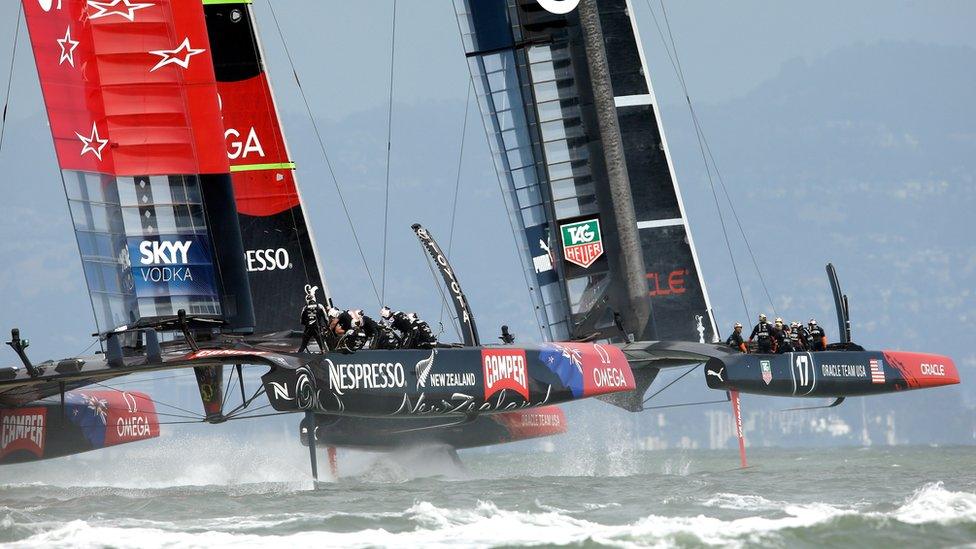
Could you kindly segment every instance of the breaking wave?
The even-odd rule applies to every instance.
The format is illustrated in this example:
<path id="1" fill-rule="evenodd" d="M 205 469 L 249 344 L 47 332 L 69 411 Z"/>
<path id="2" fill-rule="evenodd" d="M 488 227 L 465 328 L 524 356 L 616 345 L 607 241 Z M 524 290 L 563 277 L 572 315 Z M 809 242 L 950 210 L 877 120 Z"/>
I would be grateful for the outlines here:
<path id="1" fill-rule="evenodd" d="M 965 492 L 956 492 L 945 489 L 942 481 L 925 485 L 917 490 L 914 494 L 907 498 L 903 505 L 889 515 L 900 522 L 910 524 L 937 523 L 944 525 L 961 522 L 976 522 L 976 494 Z"/>

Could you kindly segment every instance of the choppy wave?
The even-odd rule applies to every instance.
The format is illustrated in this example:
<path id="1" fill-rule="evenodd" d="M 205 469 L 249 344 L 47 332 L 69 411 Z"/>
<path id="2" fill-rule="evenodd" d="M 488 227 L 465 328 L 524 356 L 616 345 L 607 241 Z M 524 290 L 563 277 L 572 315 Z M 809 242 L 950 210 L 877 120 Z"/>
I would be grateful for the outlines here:
<path id="1" fill-rule="evenodd" d="M 911 524 L 937 523 L 943 525 L 961 522 L 971 522 L 976 523 L 976 494 L 972 493 L 946 490 L 942 481 L 922 486 L 889 516 L 904 523 Z"/>
<path id="2" fill-rule="evenodd" d="M 208 440 L 211 461 L 185 464 L 174 458 L 197 440 L 166 441 L 166 451 L 153 455 L 147 449 L 125 455 L 130 460 L 121 466 L 117 460 L 59 462 L 40 471 L 55 481 L 41 484 L 29 475 L 11 474 L 0 489 L 0 542 L 22 547 L 74 546 L 159 547 L 289 546 L 294 547 L 438 546 L 483 547 L 510 545 L 554 545 L 683 547 L 688 546 L 792 546 L 823 542 L 838 545 L 920 545 L 925 544 L 964 545 L 976 538 L 976 480 L 967 476 L 974 455 L 970 449 L 948 450 L 935 468 L 928 449 L 896 454 L 910 474 L 890 475 L 890 455 L 839 451 L 824 453 L 798 470 L 791 453 L 778 454 L 746 472 L 727 470 L 728 455 L 694 451 L 676 456 L 608 451 L 606 463 L 594 458 L 561 475 L 561 467 L 591 453 L 557 455 L 475 454 L 467 456 L 470 472 L 459 474 L 449 458 L 415 451 L 384 456 L 360 455 L 340 461 L 348 478 L 311 490 L 304 448 L 293 452 L 253 446 L 247 460 L 238 459 L 241 444 Z M 623 463 L 635 469 L 626 475 L 618 474 Z M 947 481 L 922 483 L 923 478 Z"/>
<path id="3" fill-rule="evenodd" d="M 537 503 L 534 511 L 504 509 L 487 500 L 465 508 L 448 508 L 421 501 L 398 513 L 286 513 L 178 522 L 151 520 L 91 521 L 76 520 L 61 524 L 34 524 L 32 534 L 13 545 L 21 547 L 44 547 L 52 545 L 142 547 L 202 547 L 287 545 L 291 547 L 334 546 L 356 547 L 377 546 L 402 547 L 426 546 L 481 547 L 546 543 L 554 545 L 589 543 L 614 546 L 742 545 L 789 541 L 789 533 L 816 527 L 835 528 L 838 520 L 846 520 L 845 527 L 861 525 L 872 529 L 893 519 L 906 524 L 976 522 L 976 494 L 948 491 L 940 482 L 923 486 L 891 512 L 859 512 L 852 507 L 819 503 L 798 505 L 775 501 L 757 495 L 717 494 L 701 503 L 706 506 L 753 511 L 748 517 L 725 519 L 700 514 L 695 516 L 666 516 L 653 513 L 638 520 L 621 524 L 606 524 L 585 517 L 585 510 L 570 511 Z M 0 528 L 7 529 L 24 517 L 5 513 Z M 365 528 L 348 529 L 341 525 L 355 520 Z"/>

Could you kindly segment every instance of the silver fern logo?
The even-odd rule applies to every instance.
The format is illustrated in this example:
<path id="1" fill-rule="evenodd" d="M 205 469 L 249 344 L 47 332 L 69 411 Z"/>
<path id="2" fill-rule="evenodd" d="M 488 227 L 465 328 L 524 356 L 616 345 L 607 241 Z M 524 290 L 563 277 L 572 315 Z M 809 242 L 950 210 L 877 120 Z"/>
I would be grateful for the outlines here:
<path id="1" fill-rule="evenodd" d="M 574 10 L 579 4 L 580 0 L 538 0 L 539 4 L 548 12 L 561 15 L 566 14 Z"/>

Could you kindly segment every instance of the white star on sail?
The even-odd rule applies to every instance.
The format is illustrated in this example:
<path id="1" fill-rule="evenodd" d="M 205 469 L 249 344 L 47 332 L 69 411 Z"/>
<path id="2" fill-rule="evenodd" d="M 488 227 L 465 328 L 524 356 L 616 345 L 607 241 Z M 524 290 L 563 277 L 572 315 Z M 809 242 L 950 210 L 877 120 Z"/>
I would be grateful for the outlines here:
<path id="1" fill-rule="evenodd" d="M 68 61 L 71 66 L 74 67 L 73 53 L 80 43 L 80 42 L 73 40 L 70 33 L 70 25 L 66 30 L 64 38 L 57 40 L 61 50 L 59 62 L 59 66 Z"/>
<path id="2" fill-rule="evenodd" d="M 156 5 L 152 3 L 134 3 L 129 0 L 116 0 L 102 1 L 88 0 L 88 6 L 99 11 L 89 15 L 89 19 L 97 19 L 117 15 L 123 17 L 132 23 L 135 19 L 135 11 Z M 121 4 L 122 8 L 117 7 Z"/>
<path id="3" fill-rule="evenodd" d="M 96 123 L 93 123 L 91 136 L 89 137 L 84 136 L 76 132 L 76 136 L 81 140 L 84 145 L 80 155 L 82 156 L 88 152 L 90 152 L 95 155 L 100 162 L 102 159 L 102 151 L 108 143 L 108 139 L 103 139 L 99 136 Z M 93 142 L 97 144 L 97 146 L 92 146 Z"/>
<path id="4" fill-rule="evenodd" d="M 153 72 L 167 65 L 172 64 L 178 65 L 184 69 L 188 68 L 191 57 L 204 52 L 204 49 L 195 49 L 190 46 L 189 39 L 187 36 L 179 47 L 173 50 L 160 50 L 150 51 L 149 53 L 164 58 L 154 66 L 149 72 Z"/>

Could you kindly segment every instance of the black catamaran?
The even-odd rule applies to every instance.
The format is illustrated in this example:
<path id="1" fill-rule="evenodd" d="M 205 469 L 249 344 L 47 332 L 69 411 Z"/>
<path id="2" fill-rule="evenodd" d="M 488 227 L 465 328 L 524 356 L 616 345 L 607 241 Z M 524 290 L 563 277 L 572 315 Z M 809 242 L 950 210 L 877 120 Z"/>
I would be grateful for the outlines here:
<path id="1" fill-rule="evenodd" d="M 316 476 L 316 445 L 379 449 L 427 443 L 466 448 L 565 432 L 565 417 L 555 404 L 594 396 L 631 411 L 641 411 L 644 394 L 662 368 L 704 364 L 709 387 L 728 392 L 738 422 L 738 391 L 769 395 L 845 397 L 959 383 L 952 359 L 936 355 L 865 351 L 845 337 L 826 351 L 747 355 L 721 345 L 661 124 L 629 0 L 454 0 L 464 47 L 540 328 L 547 343 L 527 346 L 481 344 L 474 316 L 455 272 L 431 234 L 418 224 L 413 229 L 441 274 L 457 314 L 462 342 L 417 349 L 375 347 L 351 352 L 300 353 L 296 315 L 319 288 L 331 304 L 264 66 L 249 0 L 22 0 L 103 351 L 99 355 L 33 364 L 17 329 L 9 342 L 23 366 L 0 368 L 1 463 L 45 459 L 158 436 L 160 420 L 148 394 L 87 389 L 111 378 L 163 369 L 194 368 L 207 422 L 239 418 L 257 398 L 266 397 L 275 411 L 304 413 L 299 436 L 308 447 Z M 224 367 L 233 365 L 240 382 L 242 405 L 225 411 Z M 247 396 L 242 371 L 244 365 L 267 368 L 257 392 Z M 841 326 L 849 326 L 846 301 L 830 268 Z"/>

